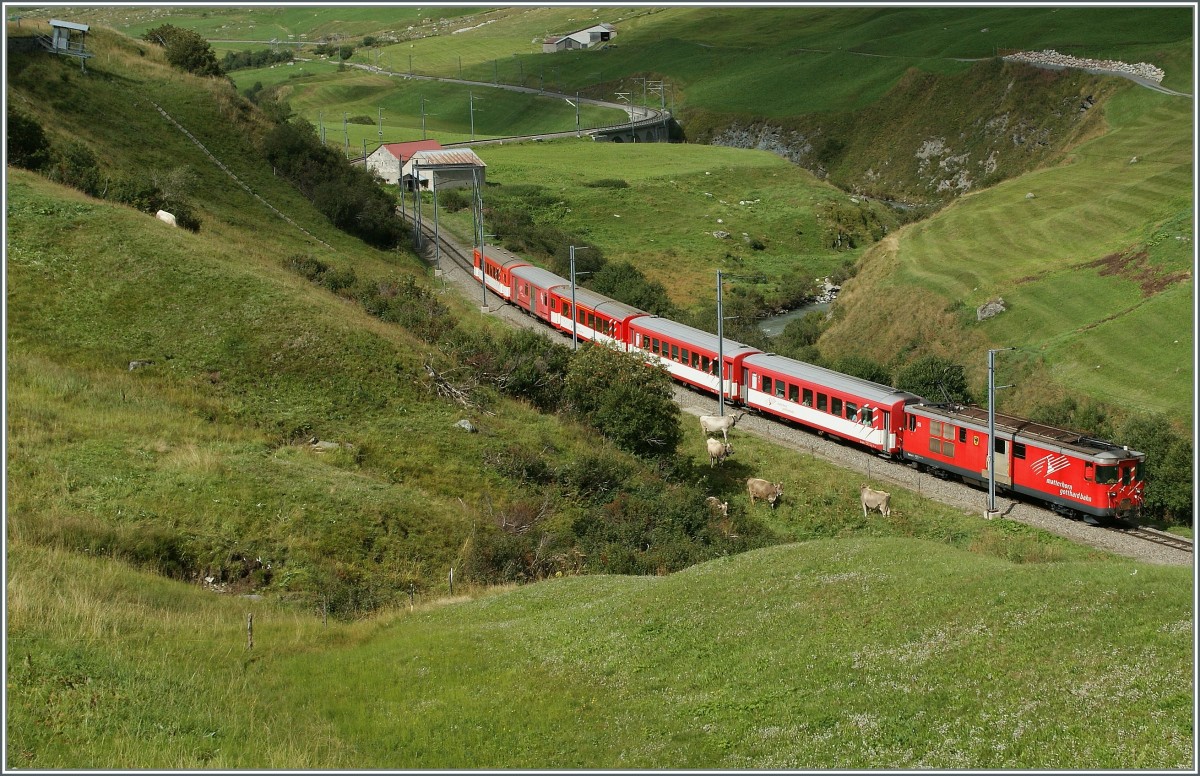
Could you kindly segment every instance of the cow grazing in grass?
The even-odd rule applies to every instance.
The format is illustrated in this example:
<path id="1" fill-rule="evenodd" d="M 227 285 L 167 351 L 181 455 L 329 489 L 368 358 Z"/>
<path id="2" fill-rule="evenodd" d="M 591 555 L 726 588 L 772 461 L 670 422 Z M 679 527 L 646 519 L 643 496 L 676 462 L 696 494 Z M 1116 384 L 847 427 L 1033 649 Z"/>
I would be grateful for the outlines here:
<path id="1" fill-rule="evenodd" d="M 156 214 L 156 218 L 172 226 L 177 226 L 176 218 L 172 213 L 159 209 Z"/>
<path id="2" fill-rule="evenodd" d="M 733 452 L 732 445 L 713 438 L 706 439 L 707 449 L 710 459 L 710 468 L 721 462 Z"/>
<path id="3" fill-rule="evenodd" d="M 734 427 L 740 419 L 744 416 L 745 412 L 738 412 L 730 415 L 722 416 L 715 416 L 701 415 L 699 418 L 702 429 L 705 435 L 714 434 L 719 431 L 722 435 L 725 442 L 728 442 L 728 431 Z"/>
<path id="4" fill-rule="evenodd" d="M 877 510 L 884 516 L 890 516 L 890 493 L 871 489 L 865 482 L 860 487 L 861 497 L 861 502 L 865 518 L 870 511 Z"/>
<path id="5" fill-rule="evenodd" d="M 755 503 L 756 498 L 766 500 L 774 509 L 782 495 L 782 483 L 772 483 L 766 480 L 755 478 L 751 478 L 747 480 L 747 486 L 750 498 L 751 504 Z"/>

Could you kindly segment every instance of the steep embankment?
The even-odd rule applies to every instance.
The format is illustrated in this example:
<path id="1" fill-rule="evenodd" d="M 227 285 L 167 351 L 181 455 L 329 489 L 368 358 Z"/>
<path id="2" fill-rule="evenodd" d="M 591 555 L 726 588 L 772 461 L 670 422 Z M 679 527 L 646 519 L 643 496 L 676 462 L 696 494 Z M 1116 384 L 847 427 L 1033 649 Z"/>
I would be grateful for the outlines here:
<path id="1" fill-rule="evenodd" d="M 963 74 L 938 75 L 911 69 L 878 101 L 859 111 L 801 115 L 786 121 L 729 117 L 729 123 L 706 138 L 713 144 L 771 150 L 853 192 L 914 205 L 936 205 L 1048 164 L 1081 139 L 1103 127 L 1093 107 L 1117 89 L 1115 81 L 1077 71 L 1048 71 L 991 58 L 976 64 Z"/>

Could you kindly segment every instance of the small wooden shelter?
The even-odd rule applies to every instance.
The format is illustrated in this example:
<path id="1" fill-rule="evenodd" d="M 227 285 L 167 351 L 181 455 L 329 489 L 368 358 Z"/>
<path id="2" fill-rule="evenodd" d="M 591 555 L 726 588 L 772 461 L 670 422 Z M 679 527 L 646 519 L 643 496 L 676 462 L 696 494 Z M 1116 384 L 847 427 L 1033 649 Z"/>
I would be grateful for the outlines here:
<path id="1" fill-rule="evenodd" d="M 50 19 L 50 24 L 52 32 L 51 36 L 39 36 L 39 40 L 45 49 L 54 53 L 76 57 L 80 59 L 81 69 L 86 70 L 85 61 L 94 55 L 85 51 L 86 34 L 89 29 L 89 25 L 54 19 Z M 74 33 L 79 33 L 78 40 L 74 39 Z"/>

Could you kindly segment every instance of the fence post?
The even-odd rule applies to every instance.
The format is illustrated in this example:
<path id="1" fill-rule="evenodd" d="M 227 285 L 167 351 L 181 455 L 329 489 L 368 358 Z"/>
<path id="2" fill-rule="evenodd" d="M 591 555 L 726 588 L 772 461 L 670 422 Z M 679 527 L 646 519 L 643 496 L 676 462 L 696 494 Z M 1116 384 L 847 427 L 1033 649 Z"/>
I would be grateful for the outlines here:
<path id="1" fill-rule="evenodd" d="M 409 600 L 410 606 L 410 613 L 414 608 L 414 601 L 415 587 L 414 583 L 410 582 Z"/>
<path id="2" fill-rule="evenodd" d="M 451 567 L 449 573 L 449 591 L 451 596 L 453 596 L 454 590 L 454 574 L 453 567 Z"/>
<path id="3" fill-rule="evenodd" d="M 253 613 L 247 613 L 247 650 L 252 650 L 253 646 Z"/>

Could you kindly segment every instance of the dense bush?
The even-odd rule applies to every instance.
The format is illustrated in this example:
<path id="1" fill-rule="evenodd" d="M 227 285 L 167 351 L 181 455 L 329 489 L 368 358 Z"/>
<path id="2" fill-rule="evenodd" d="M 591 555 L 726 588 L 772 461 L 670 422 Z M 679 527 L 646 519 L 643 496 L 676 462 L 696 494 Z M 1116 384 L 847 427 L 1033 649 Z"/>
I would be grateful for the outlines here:
<path id="1" fill-rule="evenodd" d="M 1164 415 L 1135 415 L 1126 420 L 1116 431 L 1115 438 L 1130 448 L 1146 454 L 1144 473 L 1146 484 L 1144 495 L 1144 516 L 1169 524 L 1191 525 L 1193 520 L 1193 445 L 1191 441 L 1174 430 Z"/>
<path id="2" fill-rule="evenodd" d="M 377 186 L 372 173 L 366 169 L 353 166 L 339 153 L 321 144 L 312 125 L 304 119 L 291 119 L 279 124 L 267 134 L 263 142 L 266 158 L 276 171 L 292 183 L 336 227 L 378 248 L 394 248 L 408 231 L 395 212 L 395 203 L 391 196 Z"/>
<path id="3" fill-rule="evenodd" d="M 148 30 L 141 39 L 164 46 L 168 62 L 173 66 L 190 73 L 201 76 L 217 76 L 222 74 L 221 68 L 209 44 L 204 38 L 194 31 L 167 24 Z"/>
<path id="4" fill-rule="evenodd" d="M 290 62 L 294 60 L 294 56 L 292 50 L 279 50 L 261 49 L 259 50 L 244 50 L 239 52 L 227 51 L 221 62 L 221 68 L 226 73 L 241 69 L 256 68 L 279 63 Z"/>
<path id="5" fill-rule="evenodd" d="M 656 281 L 651 281 L 635 266 L 627 262 L 607 263 L 594 273 L 586 281 L 587 287 L 599 293 L 654 314 L 672 318 L 677 312 L 668 295 L 665 286 Z M 577 253 L 577 264 L 581 256 Z"/>
<path id="6" fill-rule="evenodd" d="M 579 349 L 572 357 L 564 388 L 564 401 L 573 414 L 592 425 L 620 448 L 643 457 L 667 457 L 673 455 L 682 436 L 679 423 L 680 410 L 673 399 L 673 385 L 665 369 L 648 368 L 637 354 L 626 354 L 604 346 L 587 346 Z"/>
<path id="7" fill-rule="evenodd" d="M 939 356 L 930 355 L 919 359 L 901 368 L 896 376 L 895 387 L 936 402 L 947 401 L 968 404 L 973 402 L 967 383 L 963 367 Z"/>
<path id="8" fill-rule="evenodd" d="M 36 120 L 17 110 L 9 103 L 6 113 L 7 119 L 7 130 L 6 143 L 8 164 L 35 171 L 43 170 L 51 161 L 51 147 L 43 129 Z"/>

